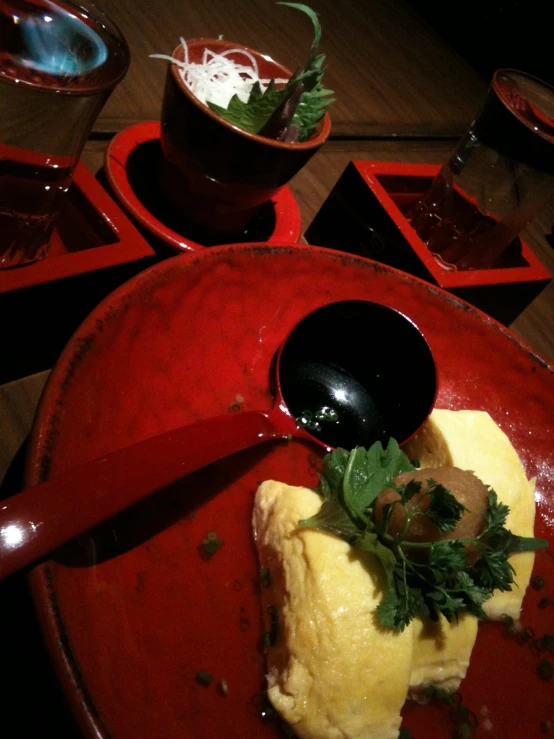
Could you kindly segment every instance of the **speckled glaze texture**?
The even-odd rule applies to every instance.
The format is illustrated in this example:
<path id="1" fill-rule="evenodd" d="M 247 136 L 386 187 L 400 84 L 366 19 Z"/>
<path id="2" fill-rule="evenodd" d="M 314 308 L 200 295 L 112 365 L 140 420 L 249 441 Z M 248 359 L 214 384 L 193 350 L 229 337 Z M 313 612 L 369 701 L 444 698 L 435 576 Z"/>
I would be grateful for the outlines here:
<path id="1" fill-rule="evenodd" d="M 273 354 L 299 317 L 331 300 L 364 299 L 381 302 L 409 316 L 426 336 L 439 368 L 438 407 L 486 409 L 514 442 L 529 476 L 537 475 L 537 535 L 554 538 L 554 369 L 501 326 L 464 303 L 419 280 L 365 259 L 313 247 L 255 245 L 217 248 L 168 260 L 129 282 L 101 304 L 74 336 L 49 379 L 33 434 L 27 479 L 29 485 L 64 469 L 169 428 L 228 411 L 269 410 L 273 402 L 268 381 Z M 295 440 L 248 451 L 203 470 L 161 492 L 70 545 L 30 574 L 33 592 L 47 643 L 84 736 L 106 739 L 210 739 L 279 736 L 279 727 L 259 721 L 255 698 L 264 682 L 257 564 L 249 526 L 257 481 L 271 478 L 312 487 L 316 482 L 321 450 Z M 475 736 L 496 739 L 540 738 L 540 721 L 552 717 L 552 685 L 536 677 L 537 654 L 507 637 L 499 625 L 483 625 L 463 688 L 464 702 L 482 722 Z M 409 707 L 405 721 L 416 739 L 447 739 L 453 733 L 447 709 L 435 707 Z M 552 608 L 537 609 L 544 592 L 528 591 L 522 620 L 540 635 L 552 631 Z M 545 577 L 550 596 L 554 586 L 552 554 L 540 552 L 534 570 Z M 201 541 L 212 530 L 225 543 L 211 559 L 202 558 Z M 215 675 L 211 688 L 204 688 L 194 680 L 200 668 Z M 226 678 L 230 696 L 222 697 L 215 683 Z M 371 329 L 368 325 L 367 344 L 372 351 Z"/>

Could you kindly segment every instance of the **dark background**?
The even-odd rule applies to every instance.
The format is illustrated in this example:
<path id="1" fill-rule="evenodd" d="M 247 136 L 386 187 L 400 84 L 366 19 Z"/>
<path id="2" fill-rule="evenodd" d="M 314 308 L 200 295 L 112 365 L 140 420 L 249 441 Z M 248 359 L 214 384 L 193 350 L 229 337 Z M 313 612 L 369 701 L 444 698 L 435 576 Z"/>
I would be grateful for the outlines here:
<path id="1" fill-rule="evenodd" d="M 554 8 L 553 3 L 543 0 L 447 0 L 440 2 L 436 0 L 409 0 L 409 5 L 454 49 L 488 81 L 496 69 L 503 67 L 511 67 L 530 73 L 554 85 L 554 69 L 553 50 L 554 32 L 551 20 Z"/>

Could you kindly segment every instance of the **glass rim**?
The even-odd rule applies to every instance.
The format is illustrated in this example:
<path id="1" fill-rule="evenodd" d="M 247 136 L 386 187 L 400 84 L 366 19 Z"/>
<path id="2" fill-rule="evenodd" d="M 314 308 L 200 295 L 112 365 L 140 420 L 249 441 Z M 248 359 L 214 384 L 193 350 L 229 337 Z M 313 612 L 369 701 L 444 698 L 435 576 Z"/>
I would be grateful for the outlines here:
<path id="1" fill-rule="evenodd" d="M 534 75 L 516 68 L 508 67 L 503 67 L 498 69 L 493 73 L 492 80 L 492 85 L 497 93 L 497 77 L 502 74 L 514 73 L 538 83 L 543 87 L 550 91 L 554 96 L 554 86 L 542 79 Z"/>
<path id="2" fill-rule="evenodd" d="M 29 82 L 23 79 L 18 81 L 14 80 L 0 71 L 0 80 L 10 84 L 19 85 L 47 93 L 60 95 L 81 97 L 93 95 L 115 88 L 120 81 L 125 77 L 130 65 L 130 51 L 129 46 L 120 28 L 103 9 L 94 2 L 87 5 L 77 0 L 45 0 L 46 5 L 69 8 L 77 11 L 79 15 L 92 20 L 113 37 L 121 45 L 121 49 L 126 58 L 126 62 L 118 73 L 111 76 L 104 82 L 94 85 L 73 87 L 67 89 L 62 87 L 55 88 L 51 85 L 45 84 L 40 81 L 34 82 Z M 66 79 L 77 78 L 80 75 L 66 75 Z"/>
<path id="3" fill-rule="evenodd" d="M 504 95 L 500 89 L 498 79 L 501 74 L 508 75 L 512 74 L 518 75 L 537 84 L 552 96 L 552 101 L 554 105 L 554 86 L 542 79 L 534 75 L 515 68 L 507 67 L 496 69 L 493 74 L 491 83 L 491 87 L 497 98 L 511 115 L 519 121 L 534 135 L 539 137 L 546 142 L 554 143 L 554 135 L 550 135 L 537 128 L 533 127 L 529 120 L 507 102 Z"/>

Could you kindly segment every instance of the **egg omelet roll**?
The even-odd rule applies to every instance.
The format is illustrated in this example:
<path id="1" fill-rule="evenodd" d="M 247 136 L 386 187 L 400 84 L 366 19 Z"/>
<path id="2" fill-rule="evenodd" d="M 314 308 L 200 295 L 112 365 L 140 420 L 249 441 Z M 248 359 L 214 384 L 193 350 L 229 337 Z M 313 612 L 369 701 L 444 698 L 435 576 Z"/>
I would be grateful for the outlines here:
<path id="1" fill-rule="evenodd" d="M 430 686 L 451 692 L 456 692 L 468 669 L 472 650 L 476 641 L 478 626 L 478 620 L 473 614 L 465 613 L 459 616 L 458 621 L 454 619 L 450 622 L 441 614 L 438 621 L 434 622 L 417 617 L 413 622 L 414 647 L 410 680 L 410 695 L 417 699 L 419 693 Z"/>
<path id="2" fill-rule="evenodd" d="M 495 490 L 500 501 L 509 506 L 510 510 L 505 526 L 517 535 L 529 537 L 534 536 L 535 503 L 534 490 L 536 481 L 527 479 L 525 471 L 516 451 L 507 436 L 496 424 L 488 413 L 479 411 L 457 411 L 434 409 L 420 433 L 404 448 L 409 457 L 419 459 L 421 467 L 455 466 L 467 470 L 471 470 L 486 484 Z M 519 620 L 523 598 L 530 579 L 534 561 L 534 552 L 522 552 L 511 556 L 510 561 L 515 570 L 513 590 L 502 593 L 498 591 L 482 606 L 488 617 L 497 620 L 504 614 Z"/>
<path id="3" fill-rule="evenodd" d="M 257 489 L 253 517 L 253 529 L 261 566 L 269 571 L 269 583 L 261 589 L 264 614 L 271 614 L 268 629 L 276 626 L 274 645 L 267 648 L 268 696 L 275 709 L 301 739 L 397 739 L 401 721 L 400 711 L 408 693 L 413 649 L 412 624 L 400 633 L 379 626 L 376 608 L 384 594 L 386 582 L 378 561 L 371 555 L 357 551 L 347 543 L 329 534 L 298 526 L 298 520 L 315 515 L 322 501 L 314 491 L 268 480 Z"/>

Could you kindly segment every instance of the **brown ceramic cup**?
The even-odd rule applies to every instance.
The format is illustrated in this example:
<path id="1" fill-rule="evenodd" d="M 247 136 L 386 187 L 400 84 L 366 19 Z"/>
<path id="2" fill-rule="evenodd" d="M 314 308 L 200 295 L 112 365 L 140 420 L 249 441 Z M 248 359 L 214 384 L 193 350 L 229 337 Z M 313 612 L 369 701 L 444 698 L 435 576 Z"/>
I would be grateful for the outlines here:
<path id="1" fill-rule="evenodd" d="M 162 173 L 162 185 L 165 195 L 176 208 L 195 225 L 214 233 L 225 234 L 243 230 L 261 205 L 271 199 L 277 189 L 286 184 L 308 161 L 327 139 L 331 128 L 329 115 L 325 114 L 311 139 L 305 142 L 294 144 L 277 141 L 246 132 L 224 120 L 197 99 L 183 83 L 177 65 L 171 63 L 168 69 L 161 116 L 161 142 L 164 158 Z M 230 49 L 244 49 L 256 58 L 261 78 L 290 78 L 291 71 L 266 56 L 247 47 L 225 40 L 197 39 L 188 42 L 189 61 L 200 62 L 205 47 L 217 53 Z M 175 58 L 183 60 L 183 49 L 181 45 L 172 53 Z M 238 54 L 235 60 L 244 63 L 244 55 Z"/>

